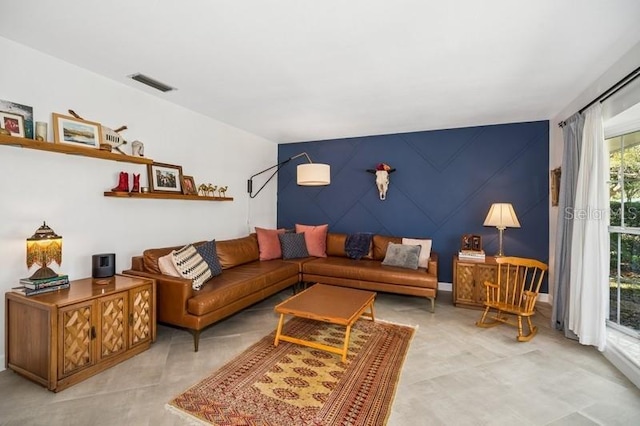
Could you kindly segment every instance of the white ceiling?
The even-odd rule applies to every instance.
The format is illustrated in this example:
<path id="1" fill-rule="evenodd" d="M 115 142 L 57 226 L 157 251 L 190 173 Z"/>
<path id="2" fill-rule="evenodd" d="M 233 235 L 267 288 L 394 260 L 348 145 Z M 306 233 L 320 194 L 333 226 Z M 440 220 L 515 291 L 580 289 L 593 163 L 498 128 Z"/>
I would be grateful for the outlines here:
<path id="1" fill-rule="evenodd" d="M 192 0 L 186 1 L 152 0 L 3 0 L 0 9 L 0 35 L 102 75 L 279 143 L 546 119 L 552 118 L 619 58 L 640 41 L 640 0 L 439 0 Z M 163 94 L 126 78 L 138 71 L 179 89 Z"/>

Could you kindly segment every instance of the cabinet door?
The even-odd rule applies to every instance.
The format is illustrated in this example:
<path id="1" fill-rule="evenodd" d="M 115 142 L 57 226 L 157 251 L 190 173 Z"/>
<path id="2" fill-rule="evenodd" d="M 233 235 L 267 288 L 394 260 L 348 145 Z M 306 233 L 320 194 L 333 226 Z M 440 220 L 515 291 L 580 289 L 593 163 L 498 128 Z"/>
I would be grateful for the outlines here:
<path id="1" fill-rule="evenodd" d="M 93 301 L 86 302 L 68 306 L 60 309 L 58 313 L 59 322 L 58 329 L 58 336 L 59 340 L 58 349 L 58 369 L 59 379 L 75 373 L 93 365 L 96 361 L 95 346 L 93 342 L 96 336 L 96 331 L 94 326 L 96 315 L 96 309 Z"/>
<path id="2" fill-rule="evenodd" d="M 486 291 L 484 285 L 484 281 L 489 281 L 495 283 L 497 278 L 497 269 L 495 265 L 479 264 L 478 263 L 476 271 L 476 290 L 475 301 L 481 306 L 483 305 L 486 299 Z"/>
<path id="3" fill-rule="evenodd" d="M 98 340 L 99 358 L 102 359 L 116 355 L 127 350 L 127 344 L 128 326 L 127 322 L 128 314 L 128 293 L 125 291 L 98 299 L 100 309 L 99 316 L 99 332 Z"/>
<path id="4" fill-rule="evenodd" d="M 466 263 L 457 262 L 455 268 L 456 275 L 455 284 L 455 303 L 461 303 L 470 304 L 475 303 L 476 293 L 474 279 L 475 281 L 475 265 Z"/>
<path id="5" fill-rule="evenodd" d="M 152 337 L 153 327 L 154 327 L 152 313 L 153 293 L 152 284 L 147 284 L 130 290 L 129 321 L 130 330 L 129 339 L 129 346 L 132 347 L 144 342 L 150 341 Z"/>

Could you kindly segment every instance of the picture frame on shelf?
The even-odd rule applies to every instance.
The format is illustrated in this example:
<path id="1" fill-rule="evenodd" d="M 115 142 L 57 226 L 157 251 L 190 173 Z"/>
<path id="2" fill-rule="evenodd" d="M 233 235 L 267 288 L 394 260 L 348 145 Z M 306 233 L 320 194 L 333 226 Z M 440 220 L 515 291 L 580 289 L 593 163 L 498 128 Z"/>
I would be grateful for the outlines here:
<path id="1" fill-rule="evenodd" d="M 182 166 L 155 162 L 148 165 L 148 176 L 151 192 L 179 193 L 183 194 L 182 185 L 183 176 L 182 174 Z"/>
<path id="2" fill-rule="evenodd" d="M 67 144 L 90 149 L 99 149 L 102 139 L 102 128 L 100 123 L 84 120 L 77 119 L 77 118 L 56 113 L 52 113 L 52 117 L 54 132 L 54 143 L 63 144 Z"/>
<path id="3" fill-rule="evenodd" d="M 183 175 L 182 178 L 182 190 L 183 194 L 188 195 L 198 195 L 198 191 L 193 177 L 191 176 L 187 176 Z"/>
<path id="4" fill-rule="evenodd" d="M 482 252 L 482 238 L 480 235 L 468 234 L 464 234 L 461 239 L 461 251 L 473 251 Z"/>
<path id="5" fill-rule="evenodd" d="M 0 114 L 0 127 L 1 127 L 10 132 L 11 136 L 21 137 L 25 138 L 25 130 L 24 117 L 21 115 L 2 111 Z"/>
<path id="6" fill-rule="evenodd" d="M 22 116 L 24 124 L 24 135 L 20 136 L 29 139 L 34 139 L 33 107 L 26 105 L 21 104 L 6 100 L 0 100 L 0 111 L 21 116 Z"/>

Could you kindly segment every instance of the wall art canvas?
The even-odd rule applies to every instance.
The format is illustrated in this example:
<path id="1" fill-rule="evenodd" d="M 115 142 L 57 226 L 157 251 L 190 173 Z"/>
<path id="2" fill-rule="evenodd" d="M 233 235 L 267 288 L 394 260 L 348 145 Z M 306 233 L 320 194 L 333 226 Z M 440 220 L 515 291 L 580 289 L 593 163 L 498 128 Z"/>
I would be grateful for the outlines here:
<path id="1" fill-rule="evenodd" d="M 24 121 L 24 137 L 30 139 L 34 139 L 33 113 L 33 109 L 32 107 L 5 100 L 0 100 L 0 112 L 6 112 L 11 114 L 18 115 L 22 116 Z"/>

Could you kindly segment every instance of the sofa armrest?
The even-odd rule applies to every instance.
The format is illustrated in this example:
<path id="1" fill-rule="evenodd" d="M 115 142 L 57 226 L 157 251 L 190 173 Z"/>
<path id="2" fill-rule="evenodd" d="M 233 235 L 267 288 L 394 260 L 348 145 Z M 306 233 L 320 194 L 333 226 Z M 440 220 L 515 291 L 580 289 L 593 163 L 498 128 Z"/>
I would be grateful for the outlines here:
<path id="1" fill-rule="evenodd" d="M 435 275 L 437 281 L 438 277 L 438 255 L 436 252 L 432 251 L 430 255 L 427 272 L 431 274 Z"/>
<path id="2" fill-rule="evenodd" d="M 157 315 L 159 321 L 175 324 L 180 324 L 184 322 L 182 319 L 187 315 L 187 302 L 193 296 L 192 281 L 188 279 L 172 277 L 166 275 L 146 272 L 132 269 L 123 271 L 126 274 L 156 279 L 157 301 Z"/>
<path id="3" fill-rule="evenodd" d="M 144 265 L 143 256 L 134 256 L 133 258 L 132 256 L 132 261 L 131 270 L 140 271 L 144 271 Z"/>

